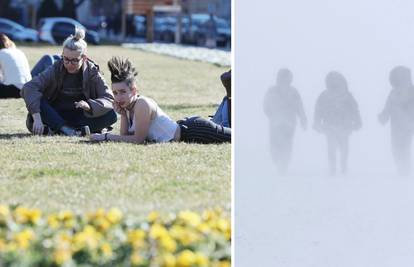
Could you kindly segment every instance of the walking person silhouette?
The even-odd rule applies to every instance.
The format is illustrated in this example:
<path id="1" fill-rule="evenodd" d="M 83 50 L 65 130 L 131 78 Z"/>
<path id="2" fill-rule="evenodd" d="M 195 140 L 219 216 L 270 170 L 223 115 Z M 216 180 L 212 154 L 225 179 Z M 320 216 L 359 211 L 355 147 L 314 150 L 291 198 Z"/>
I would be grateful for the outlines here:
<path id="1" fill-rule="evenodd" d="M 270 88 L 266 94 L 264 104 L 264 110 L 269 120 L 270 130 L 270 147 L 273 160 L 277 167 L 280 174 L 285 174 L 291 159 L 293 144 L 293 139 L 296 128 L 297 120 L 298 118 L 304 131 L 307 127 L 307 119 L 305 114 L 301 97 L 296 88 L 291 85 L 293 78 L 292 72 L 287 69 L 280 69 L 277 75 L 277 80 L 276 84 Z"/>

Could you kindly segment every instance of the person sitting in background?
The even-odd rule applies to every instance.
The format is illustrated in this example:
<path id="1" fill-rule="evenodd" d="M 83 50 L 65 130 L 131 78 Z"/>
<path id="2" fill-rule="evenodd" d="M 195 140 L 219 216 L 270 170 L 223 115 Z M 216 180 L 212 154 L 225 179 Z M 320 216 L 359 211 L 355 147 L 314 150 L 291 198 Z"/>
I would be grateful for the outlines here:
<path id="1" fill-rule="evenodd" d="M 231 128 L 231 69 L 220 76 L 222 83 L 226 90 L 226 96 L 224 97 L 215 114 L 212 118 L 212 121 L 222 126 Z"/>
<path id="2" fill-rule="evenodd" d="M 57 55 L 44 55 L 35 65 L 31 71 L 32 78 L 38 75 L 45 70 L 50 66 L 52 66 L 56 61 L 61 60 L 61 56 Z"/>
<path id="3" fill-rule="evenodd" d="M 91 132 L 100 132 L 105 128 L 109 127 L 116 122 L 117 118 L 112 106 L 113 100 L 113 96 L 104 79 L 99 70 L 99 66 L 86 57 L 86 53 L 87 43 L 83 40 L 85 36 L 85 31 L 80 29 L 76 29 L 75 36 L 71 35 L 64 41 L 62 57 L 51 66 L 23 86 L 21 94 L 24 99 L 29 113 L 26 124 L 30 132 L 39 135 L 46 134 L 51 130 L 55 133 L 60 133 L 69 136 L 80 135 L 76 130 L 89 128 Z"/>
<path id="4" fill-rule="evenodd" d="M 28 61 L 25 55 L 22 51 L 17 48 L 13 41 L 10 40 L 6 34 L 0 34 L 0 98 L 20 98 L 20 91 L 24 84 L 32 78 L 30 73 L 30 69 Z"/>
<path id="5" fill-rule="evenodd" d="M 147 142 L 157 142 L 183 141 L 190 143 L 222 143 L 231 141 L 231 128 L 223 127 L 209 120 L 197 116 L 183 119 L 177 122 L 171 119 L 157 104 L 154 100 L 139 94 L 135 80 L 138 74 L 132 64 L 128 59 L 122 59 L 118 57 L 114 57 L 108 62 L 108 66 L 111 73 L 112 88 L 114 95 L 114 108 L 121 116 L 120 135 L 116 135 L 107 133 L 103 134 L 94 134 L 90 137 L 92 141 L 114 141 L 127 142 L 141 144 Z"/>

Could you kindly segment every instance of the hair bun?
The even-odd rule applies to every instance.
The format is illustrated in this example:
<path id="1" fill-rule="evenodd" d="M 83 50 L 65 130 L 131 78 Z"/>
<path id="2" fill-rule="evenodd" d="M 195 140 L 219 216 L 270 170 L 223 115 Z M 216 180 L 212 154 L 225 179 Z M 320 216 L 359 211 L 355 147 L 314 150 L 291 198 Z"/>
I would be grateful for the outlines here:
<path id="1" fill-rule="evenodd" d="M 73 38 L 77 41 L 82 40 L 85 38 L 85 30 L 84 30 L 80 28 L 76 28 L 75 30 L 75 34 Z"/>

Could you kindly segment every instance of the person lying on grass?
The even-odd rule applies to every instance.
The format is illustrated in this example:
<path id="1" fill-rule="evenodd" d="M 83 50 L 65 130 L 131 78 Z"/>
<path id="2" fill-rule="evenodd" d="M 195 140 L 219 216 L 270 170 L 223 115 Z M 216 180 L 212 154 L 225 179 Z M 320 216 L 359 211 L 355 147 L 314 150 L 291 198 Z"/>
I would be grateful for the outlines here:
<path id="1" fill-rule="evenodd" d="M 99 66 L 86 56 L 87 44 L 84 40 L 85 35 L 85 31 L 81 29 L 76 29 L 75 35 L 71 35 L 64 41 L 63 45 L 62 58 L 58 60 L 52 65 L 24 85 L 21 92 L 29 112 L 26 124 L 29 131 L 38 135 L 54 133 L 58 133 L 69 136 L 75 136 L 80 135 L 78 129 L 90 129 L 91 132 L 99 132 L 109 127 L 116 122 L 117 116 L 113 109 L 113 96 L 111 91 L 104 79 L 99 70 Z"/>
<path id="2" fill-rule="evenodd" d="M 159 142 L 182 141 L 190 143 L 222 143 L 231 141 L 231 129 L 219 125 L 209 120 L 197 116 L 186 118 L 177 122 L 171 119 L 157 104 L 154 100 L 139 94 L 136 83 L 137 72 L 129 60 L 117 57 L 113 57 L 107 64 L 111 73 L 112 89 L 114 96 L 114 110 L 121 115 L 120 135 L 115 135 L 110 133 L 100 134 L 92 134 L 89 138 L 93 141 L 117 141 L 141 144 L 147 142 Z"/>

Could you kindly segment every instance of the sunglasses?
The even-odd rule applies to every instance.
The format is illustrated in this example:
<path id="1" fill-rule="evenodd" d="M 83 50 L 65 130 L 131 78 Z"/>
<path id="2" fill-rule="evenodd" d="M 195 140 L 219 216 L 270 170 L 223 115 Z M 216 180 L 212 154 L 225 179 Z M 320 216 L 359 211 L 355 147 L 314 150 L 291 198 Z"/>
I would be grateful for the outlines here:
<path id="1" fill-rule="evenodd" d="M 77 65 L 82 59 L 82 57 L 78 58 L 72 58 L 74 59 L 66 58 L 68 57 L 62 55 L 62 56 L 64 63 L 69 64 L 69 63 L 73 65 Z"/>

